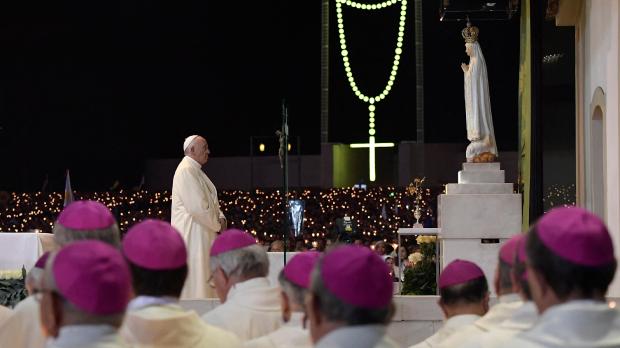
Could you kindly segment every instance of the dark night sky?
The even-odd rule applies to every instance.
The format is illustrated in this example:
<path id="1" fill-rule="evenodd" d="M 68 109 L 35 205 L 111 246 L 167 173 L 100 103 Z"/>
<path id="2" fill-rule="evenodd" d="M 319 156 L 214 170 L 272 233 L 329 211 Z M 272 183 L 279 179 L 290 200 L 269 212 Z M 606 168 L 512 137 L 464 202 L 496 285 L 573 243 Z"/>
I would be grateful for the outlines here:
<path id="1" fill-rule="evenodd" d="M 37 190 L 48 173 L 51 183 L 62 185 L 63 170 L 71 167 L 74 181 L 84 189 L 105 189 L 117 178 L 132 184 L 139 180 L 144 159 L 179 157 L 183 137 L 196 131 L 207 136 L 214 156 L 247 155 L 250 136 L 271 136 L 280 124 L 280 104 L 283 97 L 288 98 L 292 135 L 301 137 L 303 153 L 318 153 L 320 148 L 320 65 L 321 5 L 319 1 L 268 0 L 259 2 L 203 1 L 164 2 L 131 0 L 99 2 L 61 0 L 56 2 L 3 2 L 0 6 L 0 42 L 4 50 L 0 58 L 0 152 L 3 166 L 0 176 L 0 189 Z M 426 138 L 430 142 L 465 142 L 461 62 L 465 61 L 459 23 L 439 23 L 435 1 L 424 1 Z M 510 22 L 480 23 L 482 48 L 488 65 L 496 132 L 500 150 L 516 150 L 519 35 L 518 18 Z M 353 70 L 363 90 L 382 89 L 390 67 L 397 29 L 397 11 L 390 9 L 378 12 L 354 11 L 345 12 Z M 395 87 L 377 111 L 379 140 L 415 140 L 415 75 L 413 35 L 413 4 L 411 0 L 403 55 Z M 344 142 L 364 140 L 367 130 L 366 106 L 354 97 L 344 75 L 337 41 L 332 41 L 330 92 L 330 141 Z"/>

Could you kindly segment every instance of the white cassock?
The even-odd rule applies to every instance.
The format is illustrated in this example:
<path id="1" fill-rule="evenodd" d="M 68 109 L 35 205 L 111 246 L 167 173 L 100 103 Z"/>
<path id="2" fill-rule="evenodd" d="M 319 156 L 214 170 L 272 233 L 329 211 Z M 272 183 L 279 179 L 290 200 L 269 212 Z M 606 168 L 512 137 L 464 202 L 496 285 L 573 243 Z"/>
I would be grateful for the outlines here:
<path id="1" fill-rule="evenodd" d="M 503 295 L 498 298 L 498 303 L 491 307 L 487 313 L 471 325 L 462 328 L 443 341 L 440 345 L 442 347 L 458 347 L 469 341 L 475 341 L 483 334 L 497 327 L 503 322 L 511 317 L 523 304 L 523 302 L 518 294 L 509 294 L 507 295 Z"/>
<path id="2" fill-rule="evenodd" d="M 282 325 L 279 289 L 270 285 L 269 280 L 264 277 L 259 277 L 235 284 L 229 291 L 227 297 L 226 302 L 220 305 L 203 315 L 202 319 L 209 324 L 216 326 L 233 333 L 243 342 L 266 335 L 276 330 Z"/>
<path id="3" fill-rule="evenodd" d="M 3 322 L 11 316 L 12 312 L 13 311 L 9 308 L 2 306 L 0 306 L 0 326 L 1 326 Z"/>
<path id="4" fill-rule="evenodd" d="M 207 285 L 210 276 L 209 255 L 211 245 L 221 227 L 219 219 L 225 217 L 220 210 L 216 189 L 212 182 L 202 170 L 201 165 L 190 157 L 185 156 L 176 169 L 173 180 L 171 222 L 172 226 L 179 230 L 185 241 L 188 253 L 188 276 L 181 295 L 182 299 L 191 299 L 211 297 L 216 297 L 213 289 Z"/>
<path id="5" fill-rule="evenodd" d="M 396 348 L 400 346 L 392 340 L 386 336 L 387 327 L 383 325 L 358 325 L 356 326 L 346 326 L 330 332 L 319 340 L 314 347 L 319 348 L 349 348 L 353 347 L 358 348 Z"/>
<path id="6" fill-rule="evenodd" d="M 446 320 L 443 326 L 434 334 L 425 340 L 421 342 L 410 347 L 411 348 L 419 348 L 438 347 L 446 340 L 457 332 L 471 325 L 476 321 L 482 317 L 472 314 L 466 314 L 464 315 L 457 315 L 450 318 Z"/>
<path id="7" fill-rule="evenodd" d="M 609 308 L 605 302 L 586 300 L 576 300 L 548 308 L 539 318 L 535 325 L 529 330 L 517 334 L 506 344 L 501 348 L 526 347 L 590 348 L 603 347 L 620 347 L 620 315 L 617 310 Z"/>
<path id="8" fill-rule="evenodd" d="M 241 347 L 240 341 L 231 333 L 207 324 L 201 320 L 197 313 L 193 311 L 188 311 L 176 304 L 168 304 L 164 305 L 154 305 L 128 311 L 121 329 L 121 335 L 128 344 L 138 347 L 162 348 L 166 347 L 187 348 L 205 348 L 209 347 L 236 348 Z"/>
<path id="9" fill-rule="evenodd" d="M 310 338 L 309 331 L 303 328 L 303 322 L 304 312 L 293 312 L 289 321 L 281 327 L 265 336 L 260 337 L 246 342 L 243 346 L 245 348 L 283 348 L 287 347 L 304 348 L 310 348 L 313 346 Z"/>
<path id="10" fill-rule="evenodd" d="M 493 347 L 500 348 L 504 347 L 504 345 L 512 340 L 514 336 L 521 332 L 528 330 L 533 327 L 538 319 L 538 312 L 534 302 L 528 301 L 515 311 L 511 317 L 503 321 L 500 325 L 495 327 L 479 336 L 480 337 L 473 338 L 455 347 L 466 348 L 491 348 Z"/>
<path id="11" fill-rule="evenodd" d="M 35 300 L 34 296 L 29 296 L 16 305 L 10 317 L 5 320 L 0 326 L 0 347 L 23 348 L 44 348 L 46 340 L 40 324 L 40 316 L 39 303 Z"/>
<path id="12" fill-rule="evenodd" d="M 65 326 L 61 328 L 58 337 L 52 340 L 47 344 L 46 348 L 129 348 L 130 346 L 125 343 L 118 333 L 118 331 L 115 327 L 108 325 L 73 325 L 69 326 Z"/>

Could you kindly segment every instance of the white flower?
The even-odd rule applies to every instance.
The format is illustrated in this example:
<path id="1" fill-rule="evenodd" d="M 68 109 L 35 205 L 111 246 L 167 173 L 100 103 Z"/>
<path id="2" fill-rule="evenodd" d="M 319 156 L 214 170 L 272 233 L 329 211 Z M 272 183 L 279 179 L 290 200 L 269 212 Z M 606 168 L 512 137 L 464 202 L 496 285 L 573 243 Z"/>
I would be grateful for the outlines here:
<path id="1" fill-rule="evenodd" d="M 409 262 L 410 262 L 414 265 L 418 262 L 422 260 L 423 257 L 421 253 L 419 252 L 415 252 L 411 254 L 408 257 Z"/>

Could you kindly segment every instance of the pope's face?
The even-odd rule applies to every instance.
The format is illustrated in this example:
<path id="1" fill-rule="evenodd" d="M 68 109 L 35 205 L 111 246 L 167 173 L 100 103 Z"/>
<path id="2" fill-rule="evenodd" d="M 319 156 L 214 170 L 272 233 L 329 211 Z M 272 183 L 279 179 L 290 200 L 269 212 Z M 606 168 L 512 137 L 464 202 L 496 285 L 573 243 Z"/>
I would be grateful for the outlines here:
<path id="1" fill-rule="evenodd" d="M 192 146 L 193 148 L 193 157 L 194 155 L 196 161 L 198 161 L 201 165 L 205 165 L 207 163 L 210 152 L 208 146 L 207 140 L 201 137 L 198 137 Z"/>

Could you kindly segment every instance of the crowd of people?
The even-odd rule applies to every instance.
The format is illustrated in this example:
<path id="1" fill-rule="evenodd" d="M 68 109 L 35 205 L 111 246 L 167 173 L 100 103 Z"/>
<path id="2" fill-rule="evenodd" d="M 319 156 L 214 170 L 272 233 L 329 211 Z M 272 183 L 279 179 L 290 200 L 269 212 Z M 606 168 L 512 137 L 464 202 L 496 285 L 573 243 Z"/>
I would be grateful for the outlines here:
<path id="1" fill-rule="evenodd" d="M 364 190 L 355 188 L 309 189 L 291 192 L 291 199 L 301 199 L 305 201 L 304 223 L 303 236 L 297 239 L 309 244 L 336 236 L 336 220 L 347 215 L 353 218 L 353 222 L 357 236 L 364 241 L 387 240 L 391 242 L 396 238 L 397 228 L 412 226 L 415 222 L 413 215 L 414 201 L 405 188 L 377 187 Z M 218 192 L 220 206 L 228 221 L 228 226 L 239 228 L 250 232 L 260 241 L 267 244 L 282 239 L 283 223 L 282 219 L 281 196 L 278 190 L 257 190 L 252 191 L 234 190 L 226 190 Z M 0 192 L 0 232 L 20 232 L 37 231 L 51 233 L 56 218 L 63 207 L 64 197 L 62 193 L 14 193 Z M 109 191 L 111 192 L 75 193 L 75 199 L 99 201 L 109 207 L 118 221 L 121 233 L 125 233 L 133 225 L 147 218 L 152 218 L 170 221 L 171 215 L 171 193 L 167 191 L 160 192 L 138 191 Z M 426 189 L 422 205 L 425 216 L 421 220 L 427 227 L 436 226 L 436 201 L 434 197 L 444 188 L 440 186 L 432 186 Z"/>
<path id="2" fill-rule="evenodd" d="M 269 261 L 266 252 L 251 233 L 233 227 L 218 234 L 209 251 L 210 276 L 207 282 L 221 302 L 202 316 L 178 304 L 188 275 L 188 250 L 180 232 L 167 222 L 149 218 L 136 224 L 123 236 L 111 211 L 103 204 L 93 201 L 77 201 L 67 206 L 55 221 L 53 230 L 56 249 L 40 257 L 26 279 L 29 296 L 13 309 L 0 308 L 0 347 L 58 347 L 288 347 L 399 347 L 386 332 L 395 311 L 393 296 L 393 270 L 386 265 L 385 244 L 378 243 L 374 250 L 356 245 L 333 244 L 323 253 L 309 251 L 295 255 L 280 272 L 277 287 L 268 282 Z M 606 302 L 605 294 L 615 274 L 617 263 L 610 234 L 601 219 L 582 208 L 557 208 L 545 215 L 526 233 L 518 234 L 502 246 L 497 257 L 497 269 L 493 280 L 488 280 L 478 265 L 466 260 L 456 260 L 445 266 L 438 280 L 439 305 L 446 319 L 442 328 L 415 347 L 620 347 L 620 314 Z M 489 287 L 498 295 L 498 304 L 489 307 Z"/>

